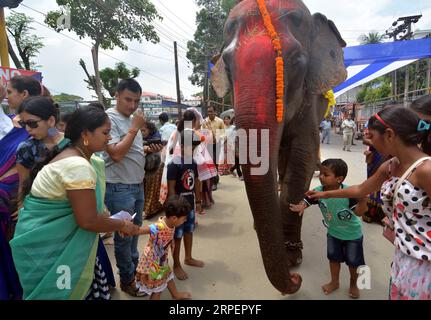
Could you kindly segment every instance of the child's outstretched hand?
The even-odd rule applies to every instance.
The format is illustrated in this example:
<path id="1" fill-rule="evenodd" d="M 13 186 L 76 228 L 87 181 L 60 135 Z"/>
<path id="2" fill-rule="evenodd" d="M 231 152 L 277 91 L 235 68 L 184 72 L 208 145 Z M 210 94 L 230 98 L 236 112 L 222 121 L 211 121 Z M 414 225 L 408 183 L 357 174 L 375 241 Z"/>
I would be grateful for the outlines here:
<path id="1" fill-rule="evenodd" d="M 322 199 L 327 198 L 326 193 L 326 192 L 317 191 L 313 191 L 311 190 L 306 192 L 306 196 L 314 200 Z"/>
<path id="2" fill-rule="evenodd" d="M 299 202 L 301 203 L 294 205 L 296 204 L 290 204 L 289 206 L 290 210 L 299 214 L 299 216 L 302 216 L 304 212 L 304 211 L 307 207 L 304 201 Z"/>

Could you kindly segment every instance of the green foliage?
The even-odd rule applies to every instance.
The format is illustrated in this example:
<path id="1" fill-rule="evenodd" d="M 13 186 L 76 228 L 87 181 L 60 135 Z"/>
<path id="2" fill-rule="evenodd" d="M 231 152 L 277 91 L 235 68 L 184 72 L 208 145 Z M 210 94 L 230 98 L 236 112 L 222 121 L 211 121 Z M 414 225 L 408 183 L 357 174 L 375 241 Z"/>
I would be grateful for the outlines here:
<path id="1" fill-rule="evenodd" d="M 57 24 L 58 19 L 63 15 L 71 15 L 71 25 L 69 31 L 73 31 L 81 38 L 89 37 L 103 49 L 113 49 L 117 47 L 127 51 L 127 47 L 125 40 L 135 40 L 142 42 L 143 38 L 154 43 L 159 42 L 159 38 L 151 23 L 156 19 L 161 19 L 154 6 L 149 0 L 55 0 L 60 7 L 59 10 L 48 12 L 45 22 L 51 27 L 58 31 L 61 30 Z"/>
<path id="2" fill-rule="evenodd" d="M 126 42 L 136 40 L 141 43 L 144 39 L 153 43 L 158 43 L 160 40 L 156 32 L 152 23 L 157 19 L 162 20 L 155 7 L 149 0 L 55 0 L 60 7 L 58 10 L 48 12 L 45 22 L 51 27 L 59 32 L 62 27 L 58 25 L 59 19 L 63 16 L 70 16 L 70 31 L 74 31 L 80 38 L 90 37 L 93 41 L 92 55 L 95 74 L 93 84 L 100 102 L 104 102 L 104 98 L 102 92 L 101 80 L 98 63 L 98 56 L 99 48 L 107 50 L 111 50 L 118 47 L 124 50 L 128 49 Z"/>
<path id="3" fill-rule="evenodd" d="M 33 23 L 34 19 L 22 13 L 18 13 L 12 11 L 6 19 L 7 30 L 9 34 L 13 39 L 17 49 L 23 65 L 26 70 L 35 70 L 38 66 L 32 59 L 36 57 L 40 51 L 44 46 L 43 41 L 42 43 L 43 38 L 31 33 L 34 28 L 30 25 Z"/>
<path id="4" fill-rule="evenodd" d="M 380 34 L 377 32 L 371 32 L 366 35 L 367 34 L 362 34 L 359 38 L 360 44 L 362 45 L 371 44 L 375 44 L 382 43 L 384 38 L 384 35 Z"/>
<path id="5" fill-rule="evenodd" d="M 53 98 L 56 103 L 70 102 L 73 101 L 83 101 L 83 98 L 79 96 L 69 94 L 65 93 L 62 93 L 58 95 L 54 95 Z"/>
<path id="6" fill-rule="evenodd" d="M 125 63 L 121 62 L 115 65 L 115 68 L 109 68 L 101 69 L 100 74 L 103 87 L 109 94 L 113 98 L 115 94 L 119 79 L 135 78 L 139 76 L 140 70 L 137 68 L 130 70 L 126 67 Z"/>
<path id="7" fill-rule="evenodd" d="M 383 99 L 387 98 L 391 96 L 391 78 L 387 76 L 383 76 L 372 81 L 366 84 L 361 91 L 359 91 L 356 97 L 358 103 L 371 103 Z"/>
<path id="8" fill-rule="evenodd" d="M 200 86 L 204 86 L 207 70 L 207 63 L 212 57 L 218 53 L 223 43 L 223 32 L 224 24 L 229 12 L 236 5 L 236 0 L 196 0 L 197 5 L 201 8 L 196 17 L 197 30 L 194 35 L 194 40 L 188 42 L 187 48 L 188 46 L 187 58 L 193 63 L 193 72 L 189 79 L 194 85 Z"/>

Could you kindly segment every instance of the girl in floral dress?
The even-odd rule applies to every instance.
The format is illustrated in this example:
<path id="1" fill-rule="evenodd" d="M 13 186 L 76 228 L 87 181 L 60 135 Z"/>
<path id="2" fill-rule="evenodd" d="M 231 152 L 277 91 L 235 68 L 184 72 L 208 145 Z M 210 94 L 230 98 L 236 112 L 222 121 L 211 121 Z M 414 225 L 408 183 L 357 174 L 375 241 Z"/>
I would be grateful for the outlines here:
<path id="1" fill-rule="evenodd" d="M 412 110 L 401 107 L 391 107 L 380 112 L 370 119 L 367 137 L 372 141 L 372 145 L 383 155 L 393 155 L 394 157 L 382 165 L 373 176 L 361 184 L 342 190 L 323 192 L 308 191 L 307 195 L 314 199 L 326 198 L 363 197 L 372 192 L 380 190 L 383 203 L 383 210 L 387 216 L 386 227 L 384 234 L 395 245 L 395 251 L 391 271 L 390 291 L 389 298 L 393 300 L 431 300 L 431 157 L 423 151 L 430 150 L 431 136 L 431 122 L 420 119 Z"/>
<path id="2" fill-rule="evenodd" d="M 140 234 L 149 234 L 150 236 L 146 247 L 137 267 L 136 280 L 140 285 L 140 290 L 150 295 L 150 300 L 160 300 L 161 293 L 168 287 L 173 299 L 191 299 L 191 294 L 187 292 L 179 292 L 174 282 L 174 275 L 168 263 L 168 258 L 169 248 L 173 249 L 174 242 L 173 240 L 175 229 L 186 221 L 187 215 L 191 209 L 190 205 L 186 199 L 180 196 L 172 196 L 168 201 L 166 205 L 166 215 L 160 218 L 158 222 L 154 224 L 140 228 Z"/>

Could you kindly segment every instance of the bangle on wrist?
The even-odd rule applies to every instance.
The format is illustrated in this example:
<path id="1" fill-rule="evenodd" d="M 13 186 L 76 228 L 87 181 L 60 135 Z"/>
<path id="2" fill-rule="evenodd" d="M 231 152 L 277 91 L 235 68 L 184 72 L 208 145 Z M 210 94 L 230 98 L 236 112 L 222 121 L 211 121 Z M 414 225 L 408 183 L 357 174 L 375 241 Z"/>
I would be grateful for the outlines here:
<path id="1" fill-rule="evenodd" d="M 132 127 L 132 129 L 131 127 L 128 131 L 128 133 L 137 134 L 138 130 L 138 129 Z"/>

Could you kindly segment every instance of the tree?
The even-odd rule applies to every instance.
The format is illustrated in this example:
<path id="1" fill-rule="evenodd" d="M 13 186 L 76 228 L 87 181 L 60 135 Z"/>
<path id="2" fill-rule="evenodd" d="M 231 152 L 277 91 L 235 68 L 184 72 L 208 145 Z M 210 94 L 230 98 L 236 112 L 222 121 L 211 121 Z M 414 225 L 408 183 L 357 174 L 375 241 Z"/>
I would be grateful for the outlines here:
<path id="1" fill-rule="evenodd" d="M 44 39 L 30 32 L 35 29 L 30 25 L 33 23 L 34 19 L 22 13 L 12 12 L 6 19 L 7 31 L 14 40 L 21 62 L 18 58 L 11 44 L 9 42 L 9 52 L 15 64 L 18 69 L 23 69 L 23 65 L 26 70 L 33 70 L 37 67 L 36 63 L 32 60 L 44 46 L 42 40 Z"/>
<path id="2" fill-rule="evenodd" d="M 130 70 L 126 67 L 125 63 L 121 62 L 116 64 L 114 68 L 110 68 L 108 67 L 101 70 L 100 71 L 101 82 L 104 90 L 108 92 L 112 99 L 115 95 L 116 89 L 118 84 L 118 80 L 130 78 L 135 78 L 139 76 L 140 72 L 139 68 L 134 68 Z M 86 75 L 87 79 L 83 79 L 87 84 L 88 88 L 95 91 L 95 76 L 89 74 L 85 63 L 81 58 L 79 64 L 83 69 Z M 102 92 L 103 102 L 105 105 L 109 105 L 108 99 L 105 97 L 104 92 Z"/>
<path id="3" fill-rule="evenodd" d="M 135 78 L 139 76 L 140 72 L 139 68 L 134 68 L 130 70 L 126 67 L 125 63 L 121 62 L 116 64 L 114 69 L 108 67 L 100 71 L 100 74 L 103 87 L 110 94 L 111 98 L 115 97 L 115 93 L 117 88 L 119 78 L 121 81 L 122 79 Z"/>
<path id="4" fill-rule="evenodd" d="M 201 6 L 201 10 L 197 13 L 196 18 L 197 29 L 194 35 L 194 40 L 188 42 L 187 48 L 188 46 L 187 58 L 193 63 L 193 72 L 189 79 L 193 85 L 204 86 L 208 68 L 208 63 L 212 56 L 216 55 L 219 51 L 223 43 L 223 32 L 224 24 L 229 12 L 236 4 L 237 0 L 196 0 L 197 5 Z"/>
<path id="5" fill-rule="evenodd" d="M 79 60 L 79 65 L 81 66 L 84 71 L 86 75 L 87 79 L 84 79 L 84 80 L 87 84 L 87 88 L 90 90 L 95 90 L 93 91 L 97 92 L 96 87 L 96 83 L 95 76 L 90 74 L 87 68 L 85 61 L 82 59 Z M 102 92 L 102 100 L 105 101 L 105 100 Z"/>
<path id="6" fill-rule="evenodd" d="M 157 19 L 162 19 L 155 7 L 149 0 L 55 0 L 60 7 L 58 11 L 50 11 L 47 15 L 45 22 L 57 31 L 61 31 L 61 26 L 57 22 L 64 16 L 70 15 L 70 31 L 74 31 L 80 38 L 88 37 L 92 39 L 92 55 L 95 78 L 94 82 L 97 96 L 100 102 L 103 102 L 102 90 L 98 57 L 100 48 L 113 50 L 116 47 L 127 50 L 126 40 L 132 41 L 136 40 L 140 42 L 144 39 L 153 43 L 157 43 L 160 41 L 158 36 L 153 27 L 152 22 Z"/>
<path id="7" fill-rule="evenodd" d="M 391 82 L 389 77 L 383 76 L 372 81 L 364 85 L 361 91 L 359 91 L 356 97 L 358 103 L 373 103 L 379 100 L 382 100 L 389 97 L 391 94 Z"/>
<path id="8" fill-rule="evenodd" d="M 360 44 L 362 45 L 371 44 L 375 44 L 382 43 L 384 38 L 384 35 L 380 34 L 377 32 L 371 32 L 367 34 L 369 35 L 363 34 L 359 37 Z"/>
<path id="9" fill-rule="evenodd" d="M 83 101 L 83 98 L 79 96 L 69 94 L 65 93 L 62 93 L 58 95 L 54 95 L 53 98 L 56 103 L 70 102 L 73 101 Z"/>

